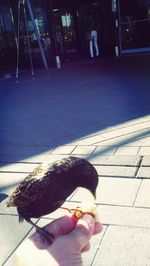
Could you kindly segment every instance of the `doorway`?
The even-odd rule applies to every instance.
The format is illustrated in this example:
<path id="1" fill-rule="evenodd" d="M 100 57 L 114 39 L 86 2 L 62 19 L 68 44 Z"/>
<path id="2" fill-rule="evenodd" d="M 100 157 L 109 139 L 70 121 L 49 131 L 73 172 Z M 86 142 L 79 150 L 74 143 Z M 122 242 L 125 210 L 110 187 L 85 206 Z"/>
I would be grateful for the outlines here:
<path id="1" fill-rule="evenodd" d="M 80 4 L 72 6 L 73 7 L 69 6 L 58 8 L 53 9 L 55 30 L 57 43 L 57 52 L 61 55 L 61 59 L 65 62 L 80 60 L 89 58 L 89 45 L 88 34 L 92 29 L 96 29 L 98 33 L 98 44 L 100 41 L 100 22 L 101 24 L 100 15 L 100 3 L 98 0 L 97 2 L 84 4 Z"/>
<path id="2" fill-rule="evenodd" d="M 57 52 L 61 55 L 61 59 L 66 62 L 76 58 L 78 55 L 77 36 L 78 32 L 77 27 L 77 19 L 75 11 L 71 8 L 61 8 L 59 9 L 55 9 L 53 10 L 54 16 L 54 23 L 56 36 L 57 46 Z"/>

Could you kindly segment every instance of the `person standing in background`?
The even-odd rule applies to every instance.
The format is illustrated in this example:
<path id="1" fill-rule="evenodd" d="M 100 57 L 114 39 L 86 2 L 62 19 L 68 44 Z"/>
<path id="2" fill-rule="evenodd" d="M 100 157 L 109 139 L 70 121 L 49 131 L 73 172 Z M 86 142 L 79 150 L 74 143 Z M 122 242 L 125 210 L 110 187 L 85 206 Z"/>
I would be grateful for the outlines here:
<path id="1" fill-rule="evenodd" d="M 96 56 L 97 57 L 99 56 L 99 52 L 98 41 L 97 42 L 98 36 L 97 31 L 93 29 L 93 30 L 90 31 L 89 47 L 90 55 L 91 58 L 94 58 L 94 53 Z M 95 49 L 95 53 L 94 52 Z"/>
<path id="2" fill-rule="evenodd" d="M 91 13 L 88 17 L 86 23 L 87 28 L 88 30 L 87 34 L 88 44 L 89 54 L 91 58 L 98 57 L 100 55 L 100 51 L 98 41 L 98 22 L 96 16 L 96 14 L 95 13 Z"/>

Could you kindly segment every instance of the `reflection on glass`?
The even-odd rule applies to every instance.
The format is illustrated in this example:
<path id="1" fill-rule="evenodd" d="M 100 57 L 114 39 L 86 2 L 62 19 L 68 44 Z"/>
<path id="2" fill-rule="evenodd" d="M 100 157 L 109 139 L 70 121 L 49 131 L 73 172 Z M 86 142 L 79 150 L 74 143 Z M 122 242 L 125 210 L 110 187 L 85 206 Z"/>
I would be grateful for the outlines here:
<path id="1" fill-rule="evenodd" d="M 63 15 L 61 16 L 62 22 L 62 26 L 64 27 L 68 27 L 69 28 L 71 24 L 71 15 L 69 14 L 65 14 L 67 15 Z"/>
<path id="2" fill-rule="evenodd" d="M 64 10 L 62 10 L 61 21 L 62 21 L 62 25 L 63 29 L 62 27 L 64 37 L 64 41 L 71 45 L 71 44 L 74 40 L 75 34 L 73 23 L 73 17 L 71 13 L 72 12 L 68 12 Z"/>
<path id="3" fill-rule="evenodd" d="M 150 47 L 150 33 L 149 35 L 150 29 L 150 1 L 145 0 L 130 0 L 130 5 L 128 1 L 123 0 L 119 0 L 120 14 L 120 30 L 121 46 L 122 50 L 130 49 L 134 49 L 145 48 Z"/>
<path id="4" fill-rule="evenodd" d="M 2 7 L 1 6 L 0 15 L 0 20 L 1 28 L 3 25 L 3 30 L 6 32 L 12 32 L 13 30 L 11 20 L 10 12 L 8 7 L 6 6 Z"/>

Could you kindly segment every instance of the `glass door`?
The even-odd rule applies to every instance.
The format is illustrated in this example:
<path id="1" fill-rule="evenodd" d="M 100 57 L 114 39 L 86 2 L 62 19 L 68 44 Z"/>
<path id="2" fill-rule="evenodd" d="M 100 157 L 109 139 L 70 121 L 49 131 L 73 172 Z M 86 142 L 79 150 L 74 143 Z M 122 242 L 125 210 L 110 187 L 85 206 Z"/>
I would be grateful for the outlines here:
<path id="1" fill-rule="evenodd" d="M 1 6 L 0 4 L 0 60 L 2 65 L 13 64 L 15 63 L 16 59 L 16 47 L 15 32 L 15 28 L 12 17 L 12 9 L 6 4 L 8 3 L 3 2 Z"/>
<path id="2" fill-rule="evenodd" d="M 97 39 L 98 45 L 99 47 L 100 39 L 100 3 L 97 1 L 93 2 L 95 3 L 81 4 L 78 7 L 78 19 L 79 35 L 80 47 L 83 57 L 85 57 L 89 58 L 90 56 L 89 45 L 90 37 L 90 33 L 92 30 L 96 30 L 97 32 Z"/>
<path id="3" fill-rule="evenodd" d="M 77 46 L 77 38 L 76 21 L 76 17 L 75 10 L 73 10 L 70 8 L 63 8 L 59 9 L 55 9 L 53 10 L 54 14 L 54 21 L 56 36 L 57 44 L 57 48 L 60 53 L 62 57 L 65 61 L 69 60 L 69 61 L 73 58 L 71 57 L 75 57 L 78 51 Z"/>
<path id="4" fill-rule="evenodd" d="M 150 51 L 150 1 L 148 0 L 130 0 L 130 2 L 125 0 L 118 0 L 119 16 L 119 31 L 120 53 L 122 54 L 145 52 Z"/>

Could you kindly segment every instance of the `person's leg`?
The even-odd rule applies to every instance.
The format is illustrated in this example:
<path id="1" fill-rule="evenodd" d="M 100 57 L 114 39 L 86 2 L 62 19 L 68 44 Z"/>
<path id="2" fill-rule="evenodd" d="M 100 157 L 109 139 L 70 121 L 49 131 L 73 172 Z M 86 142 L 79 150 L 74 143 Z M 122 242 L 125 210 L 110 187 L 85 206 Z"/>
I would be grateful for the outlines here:
<path id="1" fill-rule="evenodd" d="M 92 38 L 89 42 L 89 45 L 90 55 L 92 59 L 94 57 L 93 48 L 93 41 Z"/>
<path id="2" fill-rule="evenodd" d="M 94 33 L 93 36 L 94 45 L 96 52 L 96 56 L 99 56 L 99 49 L 97 39 L 97 32 L 96 31 L 92 32 Z"/>

